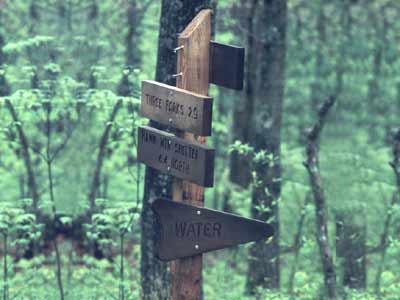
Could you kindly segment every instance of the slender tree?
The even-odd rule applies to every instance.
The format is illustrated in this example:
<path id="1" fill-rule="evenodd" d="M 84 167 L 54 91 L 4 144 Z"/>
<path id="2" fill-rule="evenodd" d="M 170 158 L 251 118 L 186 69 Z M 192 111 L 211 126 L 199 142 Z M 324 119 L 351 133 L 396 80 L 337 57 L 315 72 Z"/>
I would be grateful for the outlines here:
<path id="1" fill-rule="evenodd" d="M 99 150 L 97 155 L 95 169 L 93 175 L 92 182 L 90 187 L 90 191 L 88 197 L 90 207 L 90 211 L 93 212 L 95 207 L 95 200 L 98 195 L 103 164 L 105 159 L 107 156 L 107 145 L 110 138 L 110 135 L 113 123 L 119 111 L 122 106 L 121 100 L 118 100 L 114 106 L 106 126 L 104 129 L 99 142 Z"/>
<path id="2" fill-rule="evenodd" d="M 0 96 L 2 97 L 9 96 L 11 93 L 11 88 L 8 82 L 5 74 L 5 70 L 2 69 L 0 64 Z M 1 52 L 0 50 L 0 54 L 1 56 Z"/>
<path id="3" fill-rule="evenodd" d="M 351 212 L 347 211 L 340 211 L 336 212 L 336 251 L 338 256 L 342 257 L 343 281 L 343 285 L 352 289 L 365 289 L 366 287 L 366 241 L 366 226 L 363 220 L 359 221 L 355 218 L 354 213 L 362 214 L 362 210 L 352 210 Z"/>
<path id="4" fill-rule="evenodd" d="M 266 0 L 263 4 L 262 32 L 261 39 L 263 43 L 260 65 L 259 92 L 255 103 L 254 128 L 251 143 L 257 152 L 265 152 L 267 159 L 262 158 L 255 162 L 255 170 L 256 178 L 254 179 L 252 201 L 252 216 L 270 223 L 274 228 L 275 232 L 272 240 L 259 242 L 253 245 L 250 250 L 250 255 L 247 284 L 248 292 L 255 293 L 257 287 L 279 289 L 280 283 L 279 213 L 278 208 L 281 189 L 280 137 L 281 130 L 284 84 L 287 14 L 287 0 Z"/>
<path id="5" fill-rule="evenodd" d="M 128 0 L 126 11 L 128 29 L 127 33 L 125 37 L 125 60 L 127 66 L 139 66 L 141 61 L 141 55 L 139 47 L 140 29 L 140 25 L 148 8 L 156 1 L 152 0 L 139 1 L 135 0 Z"/>
<path id="6" fill-rule="evenodd" d="M 291 269 L 289 275 L 288 291 L 292 298 L 293 300 L 293 293 L 294 289 L 295 277 L 298 266 L 299 256 L 302 244 L 303 230 L 304 225 L 306 217 L 307 206 L 310 201 L 309 197 L 311 197 L 310 193 L 308 192 L 305 197 L 301 210 L 300 216 L 297 225 L 297 229 L 296 233 L 294 237 L 293 249 L 294 253 L 294 260 L 291 266 Z"/>
<path id="7" fill-rule="evenodd" d="M 394 135 L 393 140 L 393 144 L 392 149 L 393 159 L 390 163 L 395 175 L 396 183 L 395 181 L 396 190 L 392 196 L 391 200 L 388 207 L 384 223 L 384 227 L 383 231 L 381 235 L 379 248 L 380 252 L 380 262 L 379 262 L 375 278 L 375 284 L 374 289 L 379 298 L 381 297 L 381 278 L 385 263 L 388 245 L 389 237 L 390 226 L 392 222 L 393 214 L 393 209 L 395 205 L 399 201 L 400 187 L 400 129 L 397 129 Z"/>
<path id="8" fill-rule="evenodd" d="M 11 88 L 7 80 L 6 76 L 5 71 L 3 67 L 6 62 L 6 57 L 3 48 L 5 46 L 6 42 L 2 29 L 4 20 L 3 19 L 3 15 L 1 9 L 0 10 L 0 97 L 9 96 L 11 93 Z"/>
<path id="9" fill-rule="evenodd" d="M 371 2 L 368 6 L 368 14 L 373 26 L 374 33 L 373 40 L 374 46 L 372 62 L 372 77 L 368 83 L 368 91 L 367 100 L 369 113 L 374 116 L 378 115 L 385 116 L 389 108 L 383 104 L 386 102 L 380 100 L 381 92 L 382 94 L 380 81 L 382 76 L 386 48 L 388 43 L 387 36 L 389 23 L 381 16 L 385 13 L 382 6 L 377 12 L 376 6 Z M 372 144 L 377 140 L 378 129 L 378 125 L 375 120 L 368 119 L 369 133 L 369 138 Z"/>
<path id="10" fill-rule="evenodd" d="M 3 51 L 3 47 L 5 46 L 5 39 L 3 33 L 4 32 L 0 29 L 0 66 L 1 68 L 5 63 L 5 55 Z M 0 28 L 4 26 L 3 25 L 3 16 L 0 8 Z"/>
<path id="11" fill-rule="evenodd" d="M 33 169 L 32 158 L 29 149 L 29 143 L 25 131 L 22 126 L 15 109 L 10 100 L 6 100 L 6 106 L 9 111 L 11 115 L 12 119 L 16 125 L 18 134 L 18 143 L 20 144 L 21 150 L 20 152 L 26 169 L 27 177 L 27 182 L 29 191 L 29 195 L 33 201 L 32 205 L 33 211 L 37 213 L 38 211 L 39 194 L 35 175 Z"/>
<path id="12" fill-rule="evenodd" d="M 40 20 L 40 16 L 39 12 L 40 10 L 37 4 L 37 2 L 36 0 L 32 0 L 30 3 L 29 8 L 29 13 L 30 21 L 29 32 L 31 36 L 37 35 L 36 34 L 36 23 Z"/>
<path id="13" fill-rule="evenodd" d="M 126 64 L 129 66 L 137 66 L 140 62 L 139 57 L 140 59 L 138 44 L 138 32 L 139 26 L 138 19 L 138 5 L 136 0 L 132 0 L 128 2 L 126 13 L 127 15 L 128 27 L 128 31 L 125 40 L 126 45 L 125 50 Z"/>
<path id="14" fill-rule="evenodd" d="M 328 113 L 336 101 L 336 96 L 330 96 L 324 103 L 318 113 L 318 119 L 316 123 L 309 131 L 307 135 L 306 154 L 306 160 L 304 164 L 309 174 L 310 182 L 315 205 L 316 223 L 316 236 L 320 252 L 320 255 L 322 263 L 325 287 L 327 294 L 329 300 L 337 300 L 336 273 L 332 254 L 329 243 L 328 227 L 328 223 L 326 211 L 326 199 L 319 167 L 319 154 L 320 136 L 325 124 Z"/>

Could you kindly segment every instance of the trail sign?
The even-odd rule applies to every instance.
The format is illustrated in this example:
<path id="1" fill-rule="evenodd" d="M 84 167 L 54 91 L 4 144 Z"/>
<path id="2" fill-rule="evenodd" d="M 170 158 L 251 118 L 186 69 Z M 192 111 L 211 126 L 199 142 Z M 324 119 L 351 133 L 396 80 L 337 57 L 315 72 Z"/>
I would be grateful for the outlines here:
<path id="1" fill-rule="evenodd" d="M 222 44 L 218 43 L 214 41 L 210 41 L 210 70 L 209 79 L 211 83 L 228 88 L 239 90 L 243 90 L 244 66 L 244 58 L 245 52 L 244 48 Z"/>
<path id="2" fill-rule="evenodd" d="M 172 134 L 147 126 L 140 126 L 138 130 L 138 160 L 143 163 L 164 173 L 186 180 L 193 182 L 206 187 L 212 187 L 214 179 L 214 149 L 210 148 L 205 145 L 179 138 Z"/>
<path id="3" fill-rule="evenodd" d="M 242 217 L 232 214 L 176 202 L 160 198 L 153 201 L 152 208 L 156 215 L 158 222 L 158 257 L 162 260 L 167 261 L 191 256 L 210 251 L 224 248 L 244 243 L 265 239 L 272 236 L 274 231 L 272 226 L 264 222 L 259 221 Z"/>
<path id="4" fill-rule="evenodd" d="M 176 71 L 177 75 L 176 86 L 186 90 L 204 95 L 208 95 L 209 83 L 209 68 L 210 62 L 209 57 L 210 51 L 211 29 L 211 19 L 212 11 L 208 9 L 204 9 L 199 12 L 179 35 L 177 41 L 177 48 L 182 49 L 177 52 L 177 66 Z M 172 280 L 171 299 L 176 300 L 198 300 L 202 298 L 202 254 L 190 257 L 176 260 L 171 263 L 171 276 Z M 173 184 L 172 191 L 173 200 L 179 202 L 183 201 L 200 206 L 204 206 L 204 188 L 198 185 L 185 181 L 175 179 Z M 195 140 L 205 144 L 207 139 L 202 136 L 195 136 L 185 131 L 181 136 L 188 140 Z"/>
<path id="5" fill-rule="evenodd" d="M 154 202 L 153 209 L 158 216 L 160 233 L 159 256 L 163 261 L 178 258 L 171 263 L 171 300 L 199 300 L 202 296 L 202 253 L 272 236 L 273 230 L 271 226 L 262 222 L 204 208 L 204 187 L 213 187 L 214 157 L 214 149 L 205 146 L 207 136 L 211 135 L 212 99 L 207 96 L 210 83 L 238 90 L 243 89 L 244 57 L 244 48 L 225 45 L 211 41 L 211 9 L 204 9 L 199 12 L 179 35 L 175 51 L 177 55 L 176 88 L 171 86 L 153 81 L 144 81 L 142 85 L 141 114 L 155 121 L 182 130 L 175 135 L 147 126 L 140 126 L 138 130 L 138 161 L 175 177 L 172 189 L 173 202 L 160 199 Z"/>
<path id="6" fill-rule="evenodd" d="M 190 92 L 179 88 L 154 81 L 146 80 L 142 82 L 141 112 L 142 116 L 149 118 L 162 124 L 167 125 L 202 136 L 211 136 L 212 111 L 212 98 L 210 97 Z"/>

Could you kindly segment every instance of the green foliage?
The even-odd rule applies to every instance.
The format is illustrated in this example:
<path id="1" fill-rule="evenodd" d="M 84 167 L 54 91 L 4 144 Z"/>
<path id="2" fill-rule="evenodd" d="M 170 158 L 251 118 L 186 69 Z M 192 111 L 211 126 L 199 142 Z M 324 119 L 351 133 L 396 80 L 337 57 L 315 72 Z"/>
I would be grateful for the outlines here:
<path id="1" fill-rule="evenodd" d="M 89 240 L 96 242 L 104 249 L 107 249 L 111 246 L 116 246 L 115 242 L 116 238 L 124 238 L 125 235 L 132 232 L 132 226 L 137 223 L 139 215 L 139 208 L 136 204 L 129 202 L 119 202 L 112 205 L 108 204 L 107 199 L 96 199 L 96 204 L 98 213 L 93 214 L 91 224 L 85 224 Z"/>
<path id="2" fill-rule="evenodd" d="M 15 203 L 1 202 L 0 205 L 0 234 L 7 238 L 11 242 L 9 246 L 14 246 L 23 251 L 30 243 L 38 240 L 41 236 L 41 232 L 43 228 L 43 224 L 38 224 L 36 220 L 36 216 L 23 210 L 26 205 L 31 203 L 31 199 L 24 199 L 20 201 L 20 205 L 16 207 Z"/>
<path id="3" fill-rule="evenodd" d="M 53 207 L 60 215 L 61 228 L 79 228 L 75 220 L 89 211 L 88 196 L 99 159 L 102 135 L 110 127 L 109 137 L 103 148 L 99 183 L 95 193 L 96 207 L 86 222 L 84 247 L 96 243 L 108 259 L 97 260 L 90 256 L 91 247 L 83 256 L 74 240 L 60 238 L 61 272 L 67 299 L 140 299 L 139 203 L 143 195 L 144 167 L 137 162 L 137 127 L 148 123 L 139 113 L 141 80 L 154 78 L 157 52 L 158 22 L 161 8 L 158 2 L 141 1 L 56 0 L 2 0 L 0 4 L 0 34 L 4 39 L 0 51 L 7 59 L 0 69 L 0 92 L 12 90 L 11 95 L 0 99 L 0 234 L 7 237 L 8 284 L 2 274 L 2 291 L 9 286 L 9 300 L 36 299 L 59 299 L 54 268 L 56 258 L 51 244 L 47 253 L 36 254 L 31 260 L 19 259 L 32 243 L 44 244 L 43 237 L 48 234 L 38 222 L 40 217 L 51 215 Z M 398 126 L 400 90 L 398 33 L 400 29 L 398 2 L 394 0 L 358 1 L 318 1 L 288 0 L 288 18 L 285 95 L 280 157 L 282 177 L 274 179 L 282 183 L 279 202 L 280 244 L 282 248 L 292 247 L 301 213 L 304 209 L 304 224 L 292 296 L 287 293 L 290 271 L 296 260 L 292 252 L 281 255 L 281 291 L 258 290 L 256 299 L 323 299 L 323 279 L 315 235 L 315 207 L 313 201 L 305 202 L 311 190 L 304 165 L 304 131 L 315 122 L 317 106 L 338 88 L 341 70 L 343 79 L 337 105 L 327 122 L 320 144 L 320 166 L 327 203 L 328 226 L 340 290 L 346 299 L 376 299 L 375 278 L 378 267 L 383 264 L 380 294 L 382 300 L 399 300 L 400 204 L 390 205 L 396 187 L 393 171 L 387 163 L 392 160 L 390 129 Z M 245 141 L 238 140 L 233 128 L 237 125 L 231 111 L 247 99 L 245 94 L 212 87 L 210 92 L 214 97 L 212 145 L 216 148 L 215 188 L 206 190 L 206 205 L 250 217 L 252 189 L 263 182 L 256 170 L 276 163 L 278 158 L 263 150 L 257 152 Z M 367 287 L 364 292 L 343 287 L 341 258 L 336 256 L 336 227 L 343 224 L 335 220 L 335 214 L 348 212 L 355 225 L 367 224 L 367 248 L 379 246 L 387 214 L 391 216 L 385 261 L 378 253 L 367 254 Z M 246 295 L 247 245 L 237 249 L 207 254 L 205 260 L 205 299 L 254 299 Z M 216 15 L 216 41 L 246 46 L 249 37 L 247 13 L 251 1 L 220 0 Z M 229 162 L 232 152 L 250 161 L 253 181 L 246 189 L 229 182 Z M 27 164 L 19 129 L 24 131 L 39 197 L 37 210 L 33 209 L 32 192 L 27 173 Z M 135 35 L 131 43 L 135 64 L 127 66 L 128 4 L 136 3 Z M 55 204 L 51 202 L 47 164 L 51 157 Z M 318 18 L 321 3 L 325 27 L 325 41 L 320 40 Z M 254 47 L 262 51 L 261 29 L 256 25 Z M 109 119 L 118 102 L 123 104 L 114 119 Z M 11 102 L 18 119 L 13 119 L 6 101 Z M 267 213 L 268 206 L 258 205 L 256 209 Z M 256 97 L 264 97 L 264 91 L 257 91 Z"/>

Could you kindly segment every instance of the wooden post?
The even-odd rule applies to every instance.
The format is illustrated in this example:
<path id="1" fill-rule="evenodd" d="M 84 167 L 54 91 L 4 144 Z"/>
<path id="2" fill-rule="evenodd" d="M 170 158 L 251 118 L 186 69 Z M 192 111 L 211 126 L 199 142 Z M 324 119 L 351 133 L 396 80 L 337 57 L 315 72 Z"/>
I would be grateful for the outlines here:
<path id="1" fill-rule="evenodd" d="M 211 35 L 211 10 L 206 9 L 199 12 L 198 14 L 178 37 L 178 47 L 179 47 L 177 59 L 177 87 L 193 92 L 204 95 L 208 95 L 209 81 L 209 59 Z M 202 255 L 198 255 L 191 257 L 177 260 L 172 262 L 171 266 L 172 282 L 172 300 L 200 300 L 202 296 Z M 173 186 L 173 200 L 199 206 L 204 206 L 204 188 L 195 184 L 175 178 Z M 202 143 L 207 142 L 205 137 L 196 136 L 187 132 L 182 132 L 180 136 L 185 139 Z"/>

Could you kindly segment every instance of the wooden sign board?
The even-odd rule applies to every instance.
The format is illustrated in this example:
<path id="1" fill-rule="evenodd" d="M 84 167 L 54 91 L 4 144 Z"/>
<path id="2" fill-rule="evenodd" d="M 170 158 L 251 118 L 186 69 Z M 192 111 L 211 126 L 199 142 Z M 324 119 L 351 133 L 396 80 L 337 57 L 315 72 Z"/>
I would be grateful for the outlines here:
<path id="1" fill-rule="evenodd" d="M 194 93 L 172 86 L 153 81 L 142 81 L 141 111 L 141 115 L 162 124 L 203 136 L 211 136 L 212 111 L 212 98 L 210 97 Z"/>
<path id="2" fill-rule="evenodd" d="M 157 218 L 158 230 L 158 257 L 162 260 L 167 261 L 191 256 L 210 251 L 268 238 L 273 236 L 274 231 L 272 226 L 267 223 L 227 213 L 172 201 L 160 198 L 153 201 L 152 208 Z"/>
<path id="3" fill-rule="evenodd" d="M 244 60 L 245 52 L 244 48 L 222 44 L 212 41 L 211 40 L 210 47 L 210 72 L 209 79 L 211 83 L 228 88 L 238 90 L 243 90 L 244 68 Z"/>
<path id="4" fill-rule="evenodd" d="M 138 161 L 143 163 L 164 173 L 207 187 L 212 187 L 214 179 L 214 154 L 215 150 L 202 144 L 182 139 L 177 137 L 172 134 L 147 126 L 140 126 L 138 130 Z"/>

